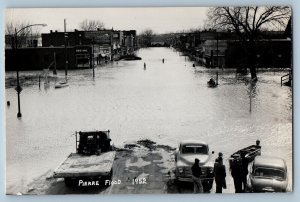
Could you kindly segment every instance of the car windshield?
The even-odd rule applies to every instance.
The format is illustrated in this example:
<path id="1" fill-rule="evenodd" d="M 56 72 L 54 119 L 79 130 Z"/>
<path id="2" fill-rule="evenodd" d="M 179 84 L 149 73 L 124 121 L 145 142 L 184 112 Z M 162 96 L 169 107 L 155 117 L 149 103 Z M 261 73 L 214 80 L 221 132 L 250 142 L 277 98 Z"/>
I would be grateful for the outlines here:
<path id="1" fill-rule="evenodd" d="M 206 154 L 208 153 L 207 148 L 207 146 L 205 145 L 184 145 L 182 148 L 182 153 L 185 154 Z"/>
<path id="2" fill-rule="evenodd" d="M 256 168 L 254 172 L 254 176 L 259 177 L 273 178 L 280 179 L 285 179 L 285 172 L 282 170 L 270 168 L 264 168 L 258 167 L 260 168 Z"/>

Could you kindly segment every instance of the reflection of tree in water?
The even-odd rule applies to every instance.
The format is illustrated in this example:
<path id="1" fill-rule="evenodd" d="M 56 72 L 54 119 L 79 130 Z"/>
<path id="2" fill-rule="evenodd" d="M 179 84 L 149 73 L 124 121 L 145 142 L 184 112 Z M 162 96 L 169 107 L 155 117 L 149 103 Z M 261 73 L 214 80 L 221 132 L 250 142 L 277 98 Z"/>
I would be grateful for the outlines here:
<path id="1" fill-rule="evenodd" d="M 251 94 L 252 98 L 255 98 L 257 94 L 257 87 L 256 83 L 258 82 L 254 82 L 250 81 L 248 87 L 248 91 L 249 97 Z"/>
<path id="2" fill-rule="evenodd" d="M 258 82 L 250 80 L 248 87 L 249 103 L 249 110 L 251 113 L 254 103 L 255 105 L 255 101 L 254 97 L 255 98 L 257 94 L 257 90 L 256 83 Z"/>

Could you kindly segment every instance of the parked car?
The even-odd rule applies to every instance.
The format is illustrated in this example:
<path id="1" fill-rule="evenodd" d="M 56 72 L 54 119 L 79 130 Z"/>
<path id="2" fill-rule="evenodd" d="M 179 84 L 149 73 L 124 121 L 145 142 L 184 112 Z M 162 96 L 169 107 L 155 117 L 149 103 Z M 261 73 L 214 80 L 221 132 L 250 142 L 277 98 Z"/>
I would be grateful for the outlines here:
<path id="1" fill-rule="evenodd" d="M 213 182 L 214 178 L 214 163 L 211 159 L 211 155 L 209 152 L 209 148 L 208 144 L 202 141 L 190 140 L 191 141 L 186 140 L 181 142 L 180 143 L 178 148 L 175 154 L 175 174 L 176 180 L 181 181 L 192 182 L 192 175 L 191 168 L 195 161 L 195 158 L 198 158 L 200 161 L 200 166 L 202 171 L 201 180 L 203 187 L 205 191 L 209 191 L 212 187 Z"/>
<path id="2" fill-rule="evenodd" d="M 274 157 L 269 157 L 257 156 L 249 167 L 250 171 L 249 173 L 247 185 L 248 186 L 248 190 L 254 192 L 286 192 L 288 183 L 287 168 L 285 161 L 283 159 Z"/>

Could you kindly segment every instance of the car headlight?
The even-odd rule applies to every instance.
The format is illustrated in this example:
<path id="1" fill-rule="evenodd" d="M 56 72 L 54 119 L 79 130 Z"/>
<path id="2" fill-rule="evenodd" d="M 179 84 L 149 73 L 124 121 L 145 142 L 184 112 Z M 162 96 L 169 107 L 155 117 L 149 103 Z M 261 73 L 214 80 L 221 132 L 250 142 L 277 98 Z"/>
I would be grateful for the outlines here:
<path id="1" fill-rule="evenodd" d="M 178 168 L 178 172 L 181 173 L 183 173 L 183 168 Z"/>

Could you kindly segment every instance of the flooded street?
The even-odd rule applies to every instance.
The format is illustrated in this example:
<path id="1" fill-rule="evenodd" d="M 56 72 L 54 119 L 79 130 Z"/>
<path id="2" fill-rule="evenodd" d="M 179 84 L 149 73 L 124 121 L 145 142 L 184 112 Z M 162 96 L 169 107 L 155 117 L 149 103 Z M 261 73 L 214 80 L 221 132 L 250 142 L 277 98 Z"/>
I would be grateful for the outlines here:
<path id="1" fill-rule="evenodd" d="M 143 60 L 135 61 L 121 61 L 96 67 L 94 79 L 91 69 L 68 71 L 68 88 L 54 89 L 54 81 L 50 79 L 49 87 L 45 88 L 43 82 L 39 90 L 38 75 L 42 72 L 20 72 L 22 90 L 21 95 L 21 105 L 22 119 L 17 119 L 17 95 L 13 85 L 15 81 L 16 72 L 6 72 L 6 101 L 10 101 L 11 105 L 6 110 L 6 190 L 8 194 L 24 193 L 28 192 L 28 185 L 47 173 L 51 173 L 71 152 L 75 152 L 75 131 L 110 130 L 112 141 L 116 147 L 122 148 L 125 144 L 143 139 L 149 139 L 160 145 L 167 145 L 176 148 L 181 140 L 194 139 L 206 141 L 210 146 L 210 151 L 223 152 L 227 169 L 228 167 L 228 157 L 235 151 L 255 143 L 258 138 L 261 142 L 262 155 L 282 157 L 287 162 L 290 187 L 292 182 L 292 88 L 280 85 L 280 78 L 285 72 L 258 72 L 258 82 L 251 87 L 250 76 L 237 75 L 233 72 L 219 70 L 219 86 L 215 88 L 208 88 L 207 81 L 216 75 L 216 70 L 198 66 L 193 68 L 193 63 L 170 48 L 148 48 L 142 49 L 137 53 Z M 65 71 L 58 71 L 58 76 L 63 80 Z M 228 170 L 227 175 L 227 181 L 232 180 Z M 250 111 L 250 93 L 252 98 Z M 225 192 L 233 193 L 228 188 Z M 170 166 L 169 170 L 175 169 Z"/>

